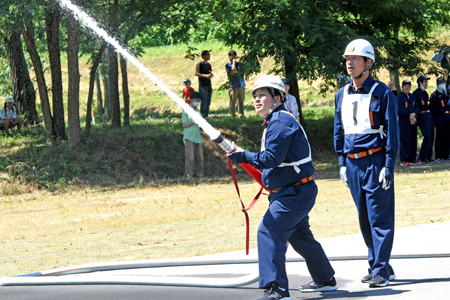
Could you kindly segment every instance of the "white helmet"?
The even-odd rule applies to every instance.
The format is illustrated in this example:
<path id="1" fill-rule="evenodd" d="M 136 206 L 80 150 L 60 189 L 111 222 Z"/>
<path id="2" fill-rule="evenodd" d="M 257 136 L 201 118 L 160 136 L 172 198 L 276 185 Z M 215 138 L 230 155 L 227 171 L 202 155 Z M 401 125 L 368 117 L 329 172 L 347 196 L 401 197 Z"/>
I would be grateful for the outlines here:
<path id="1" fill-rule="evenodd" d="M 275 89 L 279 91 L 281 95 L 281 102 L 284 102 L 285 97 L 286 93 L 284 84 L 281 79 L 277 76 L 273 75 L 264 75 L 257 80 L 252 91 L 251 92 L 252 97 L 253 97 L 253 93 L 258 89 L 262 88 Z M 271 89 L 271 93 L 274 98 L 274 93 Z"/>
<path id="2" fill-rule="evenodd" d="M 363 39 L 358 39 L 351 41 L 347 46 L 345 52 L 342 57 L 346 58 L 350 55 L 361 56 L 369 58 L 374 62 L 375 62 L 375 58 L 374 49 L 372 45 L 367 40 Z"/>

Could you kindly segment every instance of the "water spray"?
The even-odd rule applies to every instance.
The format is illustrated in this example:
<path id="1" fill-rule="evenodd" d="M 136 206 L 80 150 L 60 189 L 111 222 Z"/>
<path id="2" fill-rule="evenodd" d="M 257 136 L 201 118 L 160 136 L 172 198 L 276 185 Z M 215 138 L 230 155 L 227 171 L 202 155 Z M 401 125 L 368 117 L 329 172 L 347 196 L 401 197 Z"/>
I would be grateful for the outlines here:
<path id="1" fill-rule="evenodd" d="M 128 61 L 140 70 L 148 78 L 154 83 L 184 110 L 193 120 L 200 127 L 209 135 L 210 139 L 216 143 L 226 152 L 232 152 L 233 150 L 232 144 L 222 136 L 220 131 L 211 126 L 202 116 L 198 114 L 186 103 L 177 95 L 160 81 L 156 76 L 134 57 L 130 53 L 129 51 L 122 47 L 118 41 L 112 37 L 103 29 L 98 26 L 98 23 L 78 7 L 70 2 L 69 0 L 59 0 L 61 7 L 68 9 L 74 14 L 75 18 L 87 27 L 93 30 L 98 35 L 111 45 Z"/>

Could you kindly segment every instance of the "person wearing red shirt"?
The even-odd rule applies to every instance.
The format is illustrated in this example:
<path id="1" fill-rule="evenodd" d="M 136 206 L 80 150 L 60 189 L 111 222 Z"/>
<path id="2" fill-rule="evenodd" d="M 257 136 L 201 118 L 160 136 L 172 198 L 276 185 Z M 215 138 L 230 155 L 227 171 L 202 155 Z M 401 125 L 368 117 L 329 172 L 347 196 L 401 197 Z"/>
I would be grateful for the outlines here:
<path id="1" fill-rule="evenodd" d="M 183 101 L 184 99 L 186 103 L 190 104 L 191 99 L 190 98 L 192 93 L 196 91 L 191 87 L 191 80 L 189 79 L 185 79 L 183 82 L 183 83 L 185 86 L 185 88 L 183 88 Z"/>

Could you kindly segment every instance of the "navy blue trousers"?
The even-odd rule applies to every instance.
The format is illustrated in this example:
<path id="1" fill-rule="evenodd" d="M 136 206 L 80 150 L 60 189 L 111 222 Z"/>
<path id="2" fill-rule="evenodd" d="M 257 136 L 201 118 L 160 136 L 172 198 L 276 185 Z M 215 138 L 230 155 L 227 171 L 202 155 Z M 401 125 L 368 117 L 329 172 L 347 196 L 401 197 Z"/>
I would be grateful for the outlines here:
<path id="1" fill-rule="evenodd" d="M 400 156 L 401 162 L 414 162 L 416 157 L 417 147 L 417 125 L 410 125 L 407 119 L 399 118 L 400 140 Z"/>
<path id="2" fill-rule="evenodd" d="M 428 160 L 429 161 L 431 160 L 433 152 L 434 134 L 434 130 L 435 124 L 434 119 L 431 113 L 418 113 L 418 125 L 422 133 L 423 137 L 423 141 L 420 149 L 419 156 L 419 160 L 424 161 Z"/>
<path id="3" fill-rule="evenodd" d="M 436 129 L 435 152 L 435 158 L 438 159 L 438 158 L 447 159 L 449 158 L 450 142 L 450 114 L 437 114 L 435 121 Z"/>
<path id="4" fill-rule="evenodd" d="M 210 105 L 211 104 L 212 92 L 212 87 L 200 87 L 199 90 L 199 92 L 202 96 L 202 100 L 200 104 L 200 112 L 203 117 L 208 117 Z"/>
<path id="5" fill-rule="evenodd" d="M 318 190 L 314 181 L 293 187 L 287 187 L 275 194 L 271 193 L 269 196 L 270 205 L 260 224 L 258 231 L 259 280 L 259 284 L 260 288 L 267 288 L 274 284 L 287 289 L 289 288 L 285 264 L 286 260 L 287 240 L 296 252 L 297 252 L 305 259 L 308 270 L 313 280 L 317 284 L 323 284 L 329 281 L 334 275 L 334 271 L 330 264 L 320 243 L 316 241 L 309 227 L 309 219 L 308 215 L 314 205 Z"/>
<path id="6" fill-rule="evenodd" d="M 387 190 L 382 189 L 381 183 L 379 181 L 379 174 L 385 163 L 385 155 L 384 151 L 380 151 L 369 156 L 358 159 L 347 158 L 346 162 L 348 182 L 353 199 L 357 207 L 360 227 L 365 243 L 368 248 L 369 273 L 373 276 L 378 275 L 388 279 L 391 271 L 389 263 L 393 243 L 394 233 L 395 205 L 394 184 Z"/>

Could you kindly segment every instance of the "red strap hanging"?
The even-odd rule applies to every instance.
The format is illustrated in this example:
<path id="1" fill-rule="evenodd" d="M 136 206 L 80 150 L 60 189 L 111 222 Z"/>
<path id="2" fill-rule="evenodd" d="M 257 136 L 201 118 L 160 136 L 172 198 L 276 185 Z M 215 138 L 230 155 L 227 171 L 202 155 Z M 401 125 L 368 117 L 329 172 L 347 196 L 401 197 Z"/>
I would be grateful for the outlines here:
<path id="1" fill-rule="evenodd" d="M 231 162 L 230 158 L 228 158 L 228 164 L 234 183 L 239 199 L 241 203 L 242 208 L 242 212 L 244 213 L 246 221 L 246 255 L 250 254 L 249 253 L 249 240 L 250 230 L 249 217 L 247 211 L 251 209 L 254 205 L 260 196 L 262 192 L 263 188 L 262 185 L 259 191 L 250 204 L 246 209 L 245 205 L 241 199 L 239 188 Z"/>

